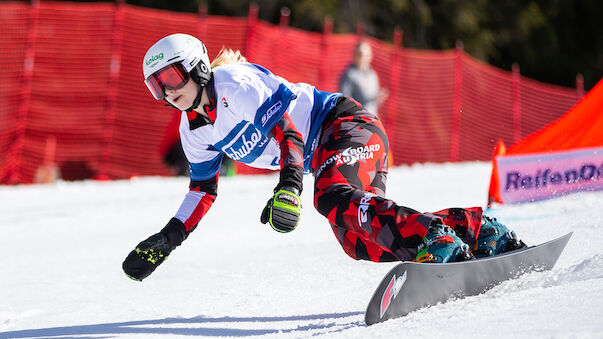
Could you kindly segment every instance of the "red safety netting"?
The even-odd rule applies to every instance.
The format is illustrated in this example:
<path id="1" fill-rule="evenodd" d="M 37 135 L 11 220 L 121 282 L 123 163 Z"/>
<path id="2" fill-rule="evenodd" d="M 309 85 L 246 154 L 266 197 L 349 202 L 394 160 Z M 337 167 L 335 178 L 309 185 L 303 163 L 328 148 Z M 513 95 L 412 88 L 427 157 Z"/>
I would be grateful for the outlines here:
<path id="1" fill-rule="evenodd" d="M 9 152 L 16 146 L 16 135 L 23 132 L 24 126 L 17 125 L 18 118 L 22 111 L 19 104 L 26 98 L 27 89 L 23 87 L 25 80 L 23 75 L 26 46 L 26 41 L 28 37 L 28 28 L 30 10 L 29 6 L 23 3 L 1 4 L 0 17 L 0 26 L 2 30 L 0 37 L 0 57 L 2 61 L 0 65 L 0 72 L 3 76 L 0 86 L 0 128 L 0 179 L 10 171 L 18 171 L 16 161 L 9 161 Z"/>
<path id="2" fill-rule="evenodd" d="M 31 183 L 37 171 L 45 162 L 51 161 L 59 166 L 64 179 L 99 178 L 128 178 L 134 175 L 170 175 L 160 156 L 161 145 L 174 112 L 151 98 L 142 80 L 141 60 L 148 47 L 162 36 L 177 32 L 194 34 L 204 41 L 212 58 L 224 46 L 242 51 L 249 61 L 258 63 L 293 82 L 308 82 L 323 90 L 336 91 L 339 77 L 351 60 L 353 47 L 362 37 L 352 34 L 333 34 L 325 27 L 325 33 L 314 33 L 259 21 L 256 12 L 245 18 L 237 18 L 180 13 L 109 3 L 42 2 L 32 4 L 4 2 L 0 4 L 0 70 L 4 76 L 0 90 L 0 183 Z M 373 65 L 380 78 L 381 86 L 389 90 L 389 96 L 379 111 L 389 135 L 394 163 L 488 160 L 497 141 L 501 139 L 510 144 L 554 121 L 578 101 L 581 91 L 542 83 L 519 76 L 519 72 L 503 71 L 473 59 L 460 49 L 445 51 L 424 51 L 400 48 L 400 42 L 392 44 L 366 37 L 373 48 Z M 242 166 L 238 172 L 256 173 Z"/>

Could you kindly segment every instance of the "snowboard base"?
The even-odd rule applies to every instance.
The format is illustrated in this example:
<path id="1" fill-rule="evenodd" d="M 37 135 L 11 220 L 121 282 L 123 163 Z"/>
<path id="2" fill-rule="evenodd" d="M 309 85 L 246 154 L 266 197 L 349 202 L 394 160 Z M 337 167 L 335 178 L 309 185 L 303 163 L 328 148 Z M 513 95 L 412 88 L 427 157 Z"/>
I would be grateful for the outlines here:
<path id="1" fill-rule="evenodd" d="M 365 324 L 370 325 L 394 318 L 400 317 L 418 309 L 446 301 L 454 297 L 460 298 L 479 294 L 504 281 L 532 271 L 542 271 L 552 269 L 573 233 L 569 233 L 558 238 L 542 244 L 528 247 L 495 256 L 462 262 L 444 263 L 426 263 L 404 262 L 397 265 L 387 273 L 374 293 L 368 305 L 365 315 Z"/>

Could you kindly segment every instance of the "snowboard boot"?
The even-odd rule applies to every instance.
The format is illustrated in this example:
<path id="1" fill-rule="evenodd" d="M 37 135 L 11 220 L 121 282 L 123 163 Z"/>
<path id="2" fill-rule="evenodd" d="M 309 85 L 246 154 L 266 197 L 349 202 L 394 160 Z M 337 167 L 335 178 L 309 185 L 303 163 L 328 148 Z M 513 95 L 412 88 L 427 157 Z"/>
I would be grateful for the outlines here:
<path id="1" fill-rule="evenodd" d="M 413 261 L 420 262 L 427 262 L 442 263 L 468 260 L 473 258 L 473 256 L 468 245 L 463 242 L 450 227 L 440 224 L 431 225 L 422 243 L 418 247 L 417 258 Z"/>
<path id="2" fill-rule="evenodd" d="M 498 222 L 495 217 L 494 219 L 484 215 L 482 218 L 482 222 L 480 231 L 473 252 L 476 258 L 479 258 L 491 256 L 507 252 L 526 247 L 525 243 L 517 238 L 515 232 L 510 230 L 504 225 Z"/>

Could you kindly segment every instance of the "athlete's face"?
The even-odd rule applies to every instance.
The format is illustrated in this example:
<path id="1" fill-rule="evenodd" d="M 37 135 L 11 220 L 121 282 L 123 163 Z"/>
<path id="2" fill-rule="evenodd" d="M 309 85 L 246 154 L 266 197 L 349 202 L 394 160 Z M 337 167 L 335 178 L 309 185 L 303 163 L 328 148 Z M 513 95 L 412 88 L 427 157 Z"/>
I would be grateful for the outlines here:
<path id="1" fill-rule="evenodd" d="M 173 89 L 165 88 L 165 99 L 171 104 L 181 110 L 185 110 L 189 108 L 193 103 L 199 91 L 200 87 L 196 82 L 189 78 L 186 84 L 182 87 L 178 89 Z"/>

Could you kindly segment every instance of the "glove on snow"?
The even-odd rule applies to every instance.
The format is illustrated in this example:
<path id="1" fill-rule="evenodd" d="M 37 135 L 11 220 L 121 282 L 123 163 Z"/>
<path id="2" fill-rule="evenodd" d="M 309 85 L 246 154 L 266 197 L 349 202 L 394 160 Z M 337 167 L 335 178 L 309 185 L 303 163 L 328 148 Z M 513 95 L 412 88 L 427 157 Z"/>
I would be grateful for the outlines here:
<path id="1" fill-rule="evenodd" d="M 164 228 L 158 233 L 151 236 L 137 245 L 135 249 L 131 251 L 123 263 L 122 267 L 126 275 L 134 280 L 141 281 L 152 273 L 168 256 L 176 247 L 180 245 L 187 236 L 186 228 L 182 222 L 176 218 L 172 218 Z"/>
<path id="2" fill-rule="evenodd" d="M 264 224 L 268 222 L 274 230 L 283 233 L 290 232 L 295 229 L 298 223 L 300 216 L 301 205 L 299 197 L 299 191 L 296 187 L 286 186 L 277 190 L 273 197 L 268 202 L 261 215 L 261 222 Z"/>

